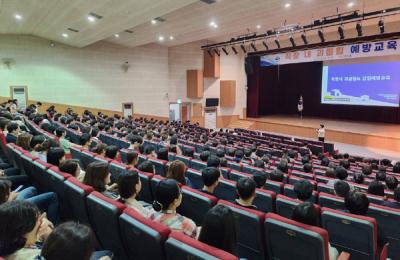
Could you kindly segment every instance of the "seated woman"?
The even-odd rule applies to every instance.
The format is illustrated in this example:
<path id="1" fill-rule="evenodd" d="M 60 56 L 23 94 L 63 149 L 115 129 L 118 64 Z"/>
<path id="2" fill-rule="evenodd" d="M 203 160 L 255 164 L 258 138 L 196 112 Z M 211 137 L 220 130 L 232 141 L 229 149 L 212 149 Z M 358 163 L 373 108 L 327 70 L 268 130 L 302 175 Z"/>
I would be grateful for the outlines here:
<path id="1" fill-rule="evenodd" d="M 116 192 L 118 186 L 115 184 L 109 186 L 111 179 L 111 175 L 108 168 L 108 164 L 104 162 L 97 161 L 89 164 L 86 171 L 83 182 L 85 184 L 93 187 L 97 191 L 110 198 L 115 199 L 120 198 Z"/>
<path id="2" fill-rule="evenodd" d="M 165 178 L 177 180 L 180 185 L 186 185 L 193 188 L 193 184 L 191 182 L 185 175 L 186 171 L 187 171 L 187 167 L 182 161 L 176 160 L 172 162 L 168 169 L 168 171 L 166 176 L 167 177 Z"/>
<path id="3" fill-rule="evenodd" d="M 209 245 L 220 249 L 230 253 L 237 256 L 236 239 L 236 226 L 234 216 L 232 210 L 228 207 L 224 205 L 220 204 L 210 209 L 206 214 L 203 220 L 201 231 L 198 240 Z"/>
<path id="4" fill-rule="evenodd" d="M 97 260 L 95 259 L 104 260 L 110 260 L 113 254 L 109 251 L 100 251 L 94 252 L 96 243 L 95 237 L 91 229 L 84 225 L 72 222 L 66 222 L 55 228 L 50 234 L 43 245 L 40 255 L 39 259 L 54 260 L 64 260 L 75 259 L 90 260 L 88 259 Z"/>
<path id="5" fill-rule="evenodd" d="M 56 142 L 55 142 L 50 139 L 45 139 L 47 138 L 43 135 L 36 135 L 38 136 L 33 136 L 30 143 L 31 150 L 31 154 L 36 157 L 37 157 L 41 160 L 47 162 L 47 151 L 52 147 L 57 145 Z"/>
<path id="6" fill-rule="evenodd" d="M 75 159 L 69 159 L 60 163 L 59 168 L 60 171 L 71 174 L 74 177 L 82 183 L 85 175 L 85 172 L 80 168 L 79 161 Z"/>
<path id="7" fill-rule="evenodd" d="M 16 145 L 20 146 L 22 148 L 27 151 L 31 151 L 33 149 L 30 147 L 30 143 L 31 141 L 33 136 L 29 133 L 21 133 L 17 138 Z"/>
<path id="8" fill-rule="evenodd" d="M 139 213 L 143 216 L 147 218 L 150 216 L 151 210 L 144 207 L 141 203 L 136 200 L 137 195 L 140 193 L 142 187 L 140 179 L 138 173 L 131 170 L 121 175 L 118 181 L 118 192 L 120 196 L 119 201 L 123 203 L 127 206 L 133 209 Z"/>
<path id="9" fill-rule="evenodd" d="M 319 227 L 318 226 L 318 220 L 319 216 L 317 211 L 313 203 L 308 202 L 304 202 L 304 203 L 297 205 L 293 212 L 292 216 L 292 220 L 308 225 L 315 226 Z M 329 248 L 329 259 L 334 260 L 336 260 L 338 256 L 338 252 L 336 248 L 332 247 L 329 242 L 328 246 Z"/>
<path id="10" fill-rule="evenodd" d="M 137 167 L 138 163 L 138 153 L 135 151 L 130 151 L 126 153 L 126 159 L 127 163 L 126 164 L 133 167 Z"/>
<path id="11" fill-rule="evenodd" d="M 11 201 L 0 205 L 0 231 L 0 256 L 5 258 L 7 260 L 12 260 L 33 259 L 40 254 L 40 250 L 35 246 L 36 242 L 45 240 L 51 232 L 53 228 L 52 223 L 47 220 L 44 213 L 41 215 L 38 208 L 32 203 L 24 201 Z"/>
<path id="12" fill-rule="evenodd" d="M 47 163 L 49 163 L 56 166 L 59 166 L 61 162 L 65 160 L 65 150 L 59 147 L 52 147 L 48 150 L 47 155 Z"/>
<path id="13" fill-rule="evenodd" d="M 182 232 L 187 235 L 193 238 L 197 238 L 198 230 L 196 224 L 190 219 L 180 215 L 181 214 L 176 213 L 176 210 L 180 205 L 182 201 L 182 196 L 181 191 L 179 187 L 178 182 L 172 179 L 164 179 L 157 184 L 155 192 L 155 200 L 153 203 L 153 207 L 155 211 L 150 215 L 150 219 L 161 223 L 169 227 L 172 231 Z"/>
<path id="14" fill-rule="evenodd" d="M 59 204 L 57 195 L 53 192 L 50 192 L 39 194 L 35 187 L 28 187 L 24 189 L 19 192 L 15 192 L 11 191 L 12 183 L 8 180 L 4 179 L 0 179 L 0 205 L 8 201 L 12 201 L 16 200 L 21 201 L 28 201 L 33 203 L 43 212 L 47 213 L 49 219 L 54 223 L 58 223 L 58 212 Z"/>

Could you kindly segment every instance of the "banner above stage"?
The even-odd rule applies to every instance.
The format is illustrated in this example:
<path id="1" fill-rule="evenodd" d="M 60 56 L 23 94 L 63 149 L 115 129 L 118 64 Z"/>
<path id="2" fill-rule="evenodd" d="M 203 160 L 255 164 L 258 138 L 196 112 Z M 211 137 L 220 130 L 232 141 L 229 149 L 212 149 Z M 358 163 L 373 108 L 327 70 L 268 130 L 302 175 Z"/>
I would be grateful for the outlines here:
<path id="1" fill-rule="evenodd" d="M 381 56 L 396 55 L 400 55 L 400 39 L 395 40 L 379 41 L 373 42 L 361 43 L 357 43 L 349 45 L 345 45 L 315 49 L 297 51 L 261 56 L 261 66 L 267 66 L 288 64 L 321 61 L 334 60 Z"/>

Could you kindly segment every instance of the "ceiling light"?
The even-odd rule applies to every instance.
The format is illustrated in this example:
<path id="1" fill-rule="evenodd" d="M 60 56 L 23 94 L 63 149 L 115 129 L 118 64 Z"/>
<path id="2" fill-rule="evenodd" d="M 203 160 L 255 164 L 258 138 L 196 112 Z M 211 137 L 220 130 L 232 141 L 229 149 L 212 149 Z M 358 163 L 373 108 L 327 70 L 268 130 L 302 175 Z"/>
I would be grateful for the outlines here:
<path id="1" fill-rule="evenodd" d="M 121 36 L 118 34 L 114 34 L 115 38 L 119 38 Z"/>
<path id="2" fill-rule="evenodd" d="M 381 34 L 385 33 L 385 26 L 383 18 L 378 22 L 379 29 Z"/>
<path id="3" fill-rule="evenodd" d="M 345 38 L 343 26 L 342 25 L 338 27 L 338 32 L 340 39 L 340 40 L 344 40 Z"/>
<path id="4" fill-rule="evenodd" d="M 363 35 L 362 24 L 361 23 L 357 23 L 356 28 L 358 36 L 358 37 L 362 37 Z"/>
<path id="5" fill-rule="evenodd" d="M 170 40 L 174 40 L 174 36 L 170 36 L 169 39 Z"/>
<path id="6" fill-rule="evenodd" d="M 96 20 L 96 18 L 94 16 L 90 15 L 88 15 L 87 18 L 89 22 L 95 22 Z"/>
<path id="7" fill-rule="evenodd" d="M 158 40 L 159 38 L 159 41 L 164 41 L 165 37 L 164 39 L 164 36 L 159 36 Z"/>
<path id="8" fill-rule="evenodd" d="M 266 41 L 263 41 L 262 43 L 266 50 L 269 50 L 268 46 Z"/>
<path id="9" fill-rule="evenodd" d="M 245 44 L 241 44 L 240 46 L 243 52 L 246 53 L 247 53 L 246 49 L 244 45 Z"/>
<path id="10" fill-rule="evenodd" d="M 256 28 L 259 29 L 261 28 L 261 25 L 257 25 Z"/>
<path id="11" fill-rule="evenodd" d="M 218 28 L 218 26 L 216 22 L 215 21 L 211 21 L 209 25 L 210 26 L 214 28 Z"/>
<path id="12" fill-rule="evenodd" d="M 305 46 L 306 45 L 308 44 L 308 41 L 305 33 L 304 31 L 301 35 L 301 37 Z"/>
<path id="13" fill-rule="evenodd" d="M 15 16 L 15 19 L 20 20 L 22 20 L 22 16 L 19 14 L 15 14 L 14 18 Z"/>
<path id="14" fill-rule="evenodd" d="M 236 46 L 232 46 L 231 48 L 235 54 L 236 56 L 238 53 L 238 52 L 235 47 Z"/>
<path id="15" fill-rule="evenodd" d="M 354 6 L 354 2 L 349 2 L 347 5 L 348 8 L 352 8 Z"/>
<path id="16" fill-rule="evenodd" d="M 222 51 L 227 55 L 229 55 L 229 54 L 225 47 L 222 47 Z"/>
<path id="17" fill-rule="evenodd" d="M 324 34 L 322 30 L 318 30 L 318 35 L 322 43 L 326 42 L 325 41 Z"/>
<path id="18" fill-rule="evenodd" d="M 66 33 L 62 33 L 62 37 L 67 38 L 70 36 Z"/>
<path id="19" fill-rule="evenodd" d="M 296 44 L 294 39 L 293 36 L 289 36 L 291 37 L 289 39 L 292 45 L 292 47 L 296 47 Z"/>
<path id="20" fill-rule="evenodd" d="M 254 51 L 255 52 L 257 52 L 257 49 L 254 43 L 255 42 L 251 43 L 250 45 Z"/>
<path id="21" fill-rule="evenodd" d="M 150 21 L 152 22 L 151 23 L 154 25 L 158 22 L 154 19 Z"/>
<path id="22" fill-rule="evenodd" d="M 283 6 L 286 8 L 290 8 L 291 6 L 291 4 L 289 3 L 287 3 Z"/>

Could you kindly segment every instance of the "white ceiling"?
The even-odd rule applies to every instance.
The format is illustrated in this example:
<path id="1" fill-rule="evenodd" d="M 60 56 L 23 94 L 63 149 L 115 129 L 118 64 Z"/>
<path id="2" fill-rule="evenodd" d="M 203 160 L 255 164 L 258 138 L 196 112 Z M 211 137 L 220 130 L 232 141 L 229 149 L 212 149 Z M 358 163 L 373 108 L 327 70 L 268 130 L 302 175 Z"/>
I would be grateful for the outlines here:
<path id="1" fill-rule="evenodd" d="M 166 45 L 171 46 L 202 40 L 228 40 L 232 37 L 251 31 L 264 32 L 268 29 L 282 26 L 285 20 L 287 24 L 308 24 L 314 19 L 335 14 L 338 7 L 340 12 L 355 10 L 363 10 L 368 11 L 400 6 L 400 0 L 271 0 L 217 0 L 217 3 L 209 5 L 197 0 L 0 0 L 0 34 L 30 34 L 78 47 L 83 47 L 102 40 L 130 47 L 138 46 L 156 42 Z M 104 17 L 92 23 L 87 20 L 87 16 L 92 11 Z M 163 17 L 166 21 L 154 25 L 150 21 L 156 17 Z M 208 25 L 212 20 L 218 24 L 218 28 L 213 28 Z M 19 21 L 15 20 L 14 14 L 21 14 L 23 19 Z M 78 33 L 67 31 L 69 27 L 80 30 Z M 61 33 L 69 33 L 69 38 L 62 38 Z M 132 34 L 123 32 L 128 29 L 133 30 Z M 160 36 L 166 39 L 162 42 L 157 41 Z M 354 3 L 354 7 L 347 7 L 350 2 Z M 121 36 L 118 38 L 113 37 L 117 32 Z M 292 5 L 288 8 L 284 8 L 287 3 Z M 260 29 L 256 29 L 256 25 L 261 25 Z M 174 40 L 169 40 L 170 36 L 174 36 Z"/>

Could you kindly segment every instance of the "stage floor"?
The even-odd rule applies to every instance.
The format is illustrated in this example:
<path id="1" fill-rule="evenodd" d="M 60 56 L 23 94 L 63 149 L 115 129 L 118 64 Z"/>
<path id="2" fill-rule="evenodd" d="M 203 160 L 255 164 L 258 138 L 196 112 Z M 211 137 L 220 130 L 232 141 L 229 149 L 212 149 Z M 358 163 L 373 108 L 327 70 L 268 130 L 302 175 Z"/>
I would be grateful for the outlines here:
<path id="1" fill-rule="evenodd" d="M 336 120 L 321 118 L 303 117 L 302 119 L 296 116 L 276 115 L 257 118 L 246 118 L 250 121 L 261 122 L 265 122 L 279 124 L 295 125 L 304 127 L 319 128 L 320 124 L 324 124 L 327 131 L 332 130 L 353 133 L 363 134 L 376 136 L 396 138 L 400 138 L 400 125 L 394 124 L 381 123 L 361 122 L 357 122 L 342 120 Z"/>
<path id="2" fill-rule="evenodd" d="M 326 129 L 326 142 L 335 142 L 366 147 L 370 147 L 398 152 L 400 152 L 400 125 L 383 123 L 376 123 L 342 120 L 337 120 L 322 118 L 303 117 L 303 119 L 297 116 L 279 115 L 275 115 L 256 118 L 246 118 L 245 120 L 254 124 L 249 129 L 273 132 L 295 136 L 317 139 L 317 134 L 316 129 L 318 129 L 320 124 L 324 124 Z"/>

